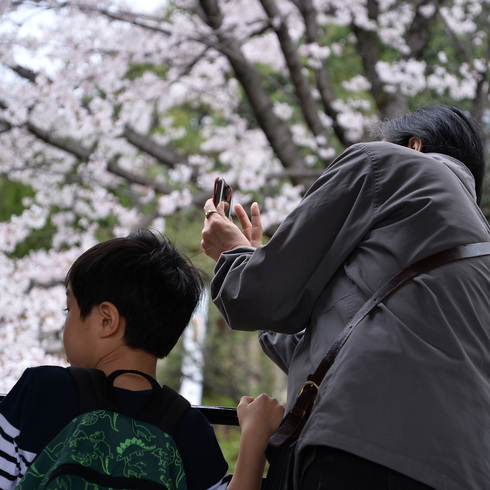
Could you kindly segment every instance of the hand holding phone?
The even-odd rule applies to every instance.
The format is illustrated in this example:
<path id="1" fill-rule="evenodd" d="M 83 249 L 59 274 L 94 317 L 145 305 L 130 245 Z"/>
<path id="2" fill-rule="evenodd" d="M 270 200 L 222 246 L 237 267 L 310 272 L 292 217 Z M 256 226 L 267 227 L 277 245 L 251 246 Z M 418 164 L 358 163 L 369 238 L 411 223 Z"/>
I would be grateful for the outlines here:
<path id="1" fill-rule="evenodd" d="M 202 235 L 201 245 L 206 255 L 217 261 L 223 252 L 242 247 L 251 247 L 258 248 L 262 243 L 262 226 L 260 216 L 259 206 L 256 202 L 252 203 L 250 210 L 250 219 L 244 208 L 239 203 L 235 206 L 234 210 L 239 223 L 235 224 L 232 220 L 225 220 L 216 216 L 212 219 L 208 218 L 218 212 L 215 208 L 222 202 L 226 203 L 224 206 L 225 214 L 229 216 L 231 206 L 232 188 L 221 178 L 217 178 L 214 187 L 213 198 L 207 200 L 204 206 L 204 211 L 205 217 Z"/>
<path id="2" fill-rule="evenodd" d="M 220 202 L 225 202 L 225 214 L 229 219 L 231 208 L 231 202 L 233 191 L 233 189 L 227 184 L 223 178 L 217 177 L 214 184 L 213 201 L 214 205 L 217 207 Z"/>

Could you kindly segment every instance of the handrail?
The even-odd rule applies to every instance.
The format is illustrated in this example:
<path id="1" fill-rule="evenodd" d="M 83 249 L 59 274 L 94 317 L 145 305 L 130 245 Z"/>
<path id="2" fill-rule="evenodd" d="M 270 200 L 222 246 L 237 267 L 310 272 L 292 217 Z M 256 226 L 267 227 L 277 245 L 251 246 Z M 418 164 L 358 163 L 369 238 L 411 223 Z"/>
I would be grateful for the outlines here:
<path id="1" fill-rule="evenodd" d="M 232 407 L 214 406 L 210 406 L 194 405 L 191 407 L 201 411 L 211 424 L 216 425 L 237 426 L 239 425 L 236 408 Z M 0 402 L 5 396 L 5 394 L 0 394 Z"/>
<path id="2" fill-rule="evenodd" d="M 201 411 L 205 416 L 211 424 L 218 425 L 239 426 L 237 411 L 235 407 L 211 406 L 203 406 L 193 405 L 192 407 L 197 409 Z"/>

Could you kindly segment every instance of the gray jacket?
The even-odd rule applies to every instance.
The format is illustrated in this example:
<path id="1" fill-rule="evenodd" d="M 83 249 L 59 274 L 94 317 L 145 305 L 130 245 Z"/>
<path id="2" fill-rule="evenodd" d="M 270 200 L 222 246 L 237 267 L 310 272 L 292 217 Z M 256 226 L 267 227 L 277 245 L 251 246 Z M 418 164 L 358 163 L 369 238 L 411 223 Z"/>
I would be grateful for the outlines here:
<path id="1" fill-rule="evenodd" d="M 243 248 L 223 253 L 218 261 L 211 287 L 213 300 L 232 329 L 261 331 L 260 339 L 266 353 L 288 373 L 288 406 L 291 406 L 308 374 L 313 372 L 339 332 L 373 292 L 397 273 L 424 256 L 462 244 L 490 240 L 490 228 L 476 203 L 472 175 L 461 162 L 441 154 L 424 154 L 386 142 L 356 144 L 345 151 L 323 174 L 292 213 L 285 220 L 267 245 L 254 249 Z M 364 320 L 347 342 L 323 382 L 310 420 L 302 433 L 299 450 L 308 445 L 325 445 L 342 449 L 391 468 L 439 490 L 490 490 L 490 258 L 474 258 L 442 266 L 407 283 Z"/>

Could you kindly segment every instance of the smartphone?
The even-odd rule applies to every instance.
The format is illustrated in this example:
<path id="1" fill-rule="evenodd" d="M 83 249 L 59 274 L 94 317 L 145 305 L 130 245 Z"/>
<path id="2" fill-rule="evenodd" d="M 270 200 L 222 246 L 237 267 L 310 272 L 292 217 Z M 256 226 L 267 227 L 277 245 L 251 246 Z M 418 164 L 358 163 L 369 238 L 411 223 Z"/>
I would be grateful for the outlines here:
<path id="1" fill-rule="evenodd" d="M 224 202 L 228 204 L 228 206 L 225 205 L 225 213 L 228 218 L 230 217 L 231 205 L 231 201 L 233 190 L 225 181 L 222 177 L 217 177 L 214 184 L 213 202 L 216 207 L 220 202 Z"/>

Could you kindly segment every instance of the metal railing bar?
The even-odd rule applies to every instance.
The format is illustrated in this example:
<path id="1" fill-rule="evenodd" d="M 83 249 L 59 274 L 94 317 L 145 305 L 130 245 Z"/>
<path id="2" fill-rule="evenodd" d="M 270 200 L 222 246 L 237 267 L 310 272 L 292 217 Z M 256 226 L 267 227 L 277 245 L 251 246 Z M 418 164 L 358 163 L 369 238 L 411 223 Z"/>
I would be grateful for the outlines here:
<path id="1" fill-rule="evenodd" d="M 192 407 L 197 409 L 201 411 L 211 424 L 216 425 L 237 426 L 239 425 L 236 408 L 232 407 L 214 406 L 193 405 Z M 5 396 L 5 394 L 0 394 L 0 402 Z"/>

